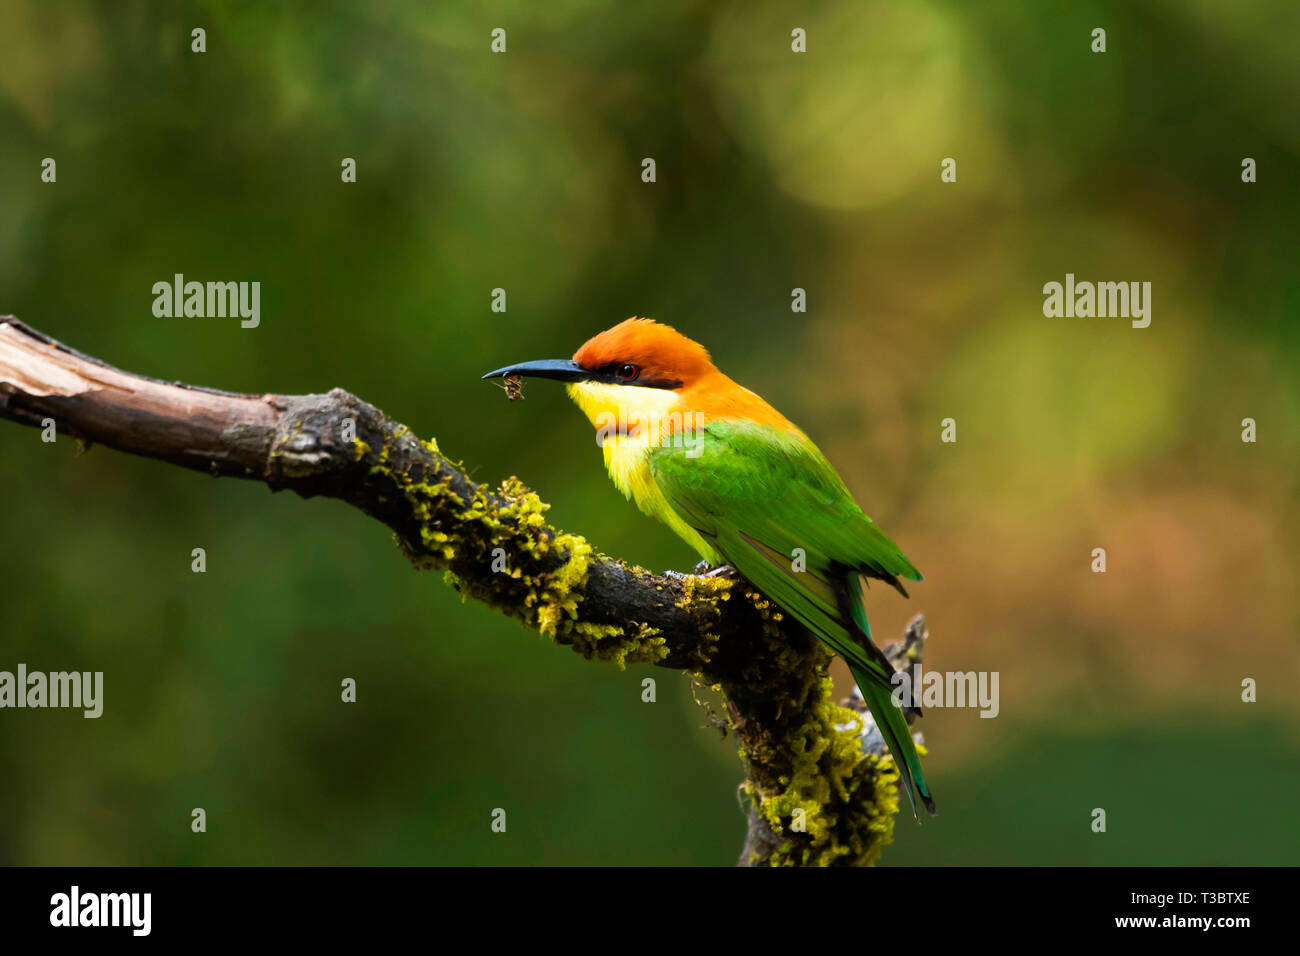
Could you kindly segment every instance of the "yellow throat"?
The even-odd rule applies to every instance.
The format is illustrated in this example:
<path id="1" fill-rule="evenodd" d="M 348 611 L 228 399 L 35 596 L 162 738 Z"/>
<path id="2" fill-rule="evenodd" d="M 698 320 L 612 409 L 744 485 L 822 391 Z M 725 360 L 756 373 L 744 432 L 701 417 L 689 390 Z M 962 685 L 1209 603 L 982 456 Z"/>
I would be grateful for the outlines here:
<path id="1" fill-rule="evenodd" d="M 673 425 L 692 413 L 684 408 L 679 393 L 670 389 L 586 382 L 567 384 L 567 392 L 596 428 L 608 472 L 615 486 L 644 513 L 666 524 L 711 564 L 721 564 L 722 558 L 702 536 L 682 520 L 667 502 L 654 479 L 650 464 L 650 453 L 662 437 L 669 434 Z"/>

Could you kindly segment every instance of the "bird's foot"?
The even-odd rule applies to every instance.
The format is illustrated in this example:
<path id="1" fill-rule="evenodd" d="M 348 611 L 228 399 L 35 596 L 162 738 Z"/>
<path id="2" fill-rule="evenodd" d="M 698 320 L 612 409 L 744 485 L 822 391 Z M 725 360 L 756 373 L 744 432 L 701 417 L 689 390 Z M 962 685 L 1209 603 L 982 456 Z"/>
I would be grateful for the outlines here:
<path id="1" fill-rule="evenodd" d="M 713 566 L 701 560 L 689 574 L 669 569 L 663 572 L 664 576 L 679 580 L 683 580 L 691 577 L 698 576 L 736 580 L 740 579 L 739 573 L 729 565 Z"/>
<path id="2" fill-rule="evenodd" d="M 729 565 L 723 565 L 711 568 L 706 562 L 701 562 L 695 569 L 695 574 L 702 574 L 706 577 L 714 577 L 723 578 L 731 580 L 738 580 L 740 577 L 739 573 Z"/>
<path id="3" fill-rule="evenodd" d="M 740 579 L 739 573 L 729 565 L 713 566 L 704 561 L 700 561 L 689 574 L 673 570 L 667 570 L 663 572 L 664 576 L 675 579 L 680 580 L 698 576 L 736 580 Z"/>

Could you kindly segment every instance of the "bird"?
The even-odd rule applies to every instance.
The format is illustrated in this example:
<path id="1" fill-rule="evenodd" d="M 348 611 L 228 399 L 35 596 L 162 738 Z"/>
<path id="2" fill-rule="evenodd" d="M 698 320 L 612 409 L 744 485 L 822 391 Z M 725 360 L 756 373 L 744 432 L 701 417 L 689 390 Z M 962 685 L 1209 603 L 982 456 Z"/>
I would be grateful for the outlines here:
<path id="1" fill-rule="evenodd" d="M 763 399 L 718 370 L 705 347 L 670 326 L 647 318 L 632 317 L 591 337 L 569 359 L 528 361 L 489 371 L 483 379 L 501 378 L 512 388 L 522 376 L 563 381 L 569 396 L 595 426 L 608 472 L 615 486 L 643 512 L 667 525 L 710 565 L 731 568 L 845 659 L 888 747 L 917 822 L 917 795 L 932 815 L 936 812 L 904 714 L 893 694 L 893 665 L 872 640 L 862 595 L 861 579 L 881 580 L 908 597 L 900 578 L 918 582 L 924 578 L 898 547 L 855 502 L 846 485 L 811 438 Z"/>

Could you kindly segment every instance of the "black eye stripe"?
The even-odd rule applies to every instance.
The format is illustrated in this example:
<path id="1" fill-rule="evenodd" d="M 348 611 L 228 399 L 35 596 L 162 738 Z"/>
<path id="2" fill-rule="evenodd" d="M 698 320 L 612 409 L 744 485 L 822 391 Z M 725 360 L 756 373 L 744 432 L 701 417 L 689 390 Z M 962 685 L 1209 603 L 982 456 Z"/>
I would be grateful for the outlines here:
<path id="1" fill-rule="evenodd" d="M 615 361 L 593 370 L 591 380 L 603 383 L 644 387 L 675 389 L 681 387 L 683 382 L 677 379 L 648 375 L 642 367 L 634 363 Z M 623 374 L 623 369 L 635 369 L 635 374 L 630 377 Z"/>

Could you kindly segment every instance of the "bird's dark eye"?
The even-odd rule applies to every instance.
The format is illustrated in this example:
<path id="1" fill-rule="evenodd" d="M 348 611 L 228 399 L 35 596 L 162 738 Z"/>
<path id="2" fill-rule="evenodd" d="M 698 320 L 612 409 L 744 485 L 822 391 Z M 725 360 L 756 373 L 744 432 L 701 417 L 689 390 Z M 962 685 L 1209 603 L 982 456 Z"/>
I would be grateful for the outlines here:
<path id="1" fill-rule="evenodd" d="M 640 371 L 637 366 L 630 364 L 624 364 L 619 368 L 618 373 L 619 377 L 625 381 L 633 381 L 639 376 Z"/>

